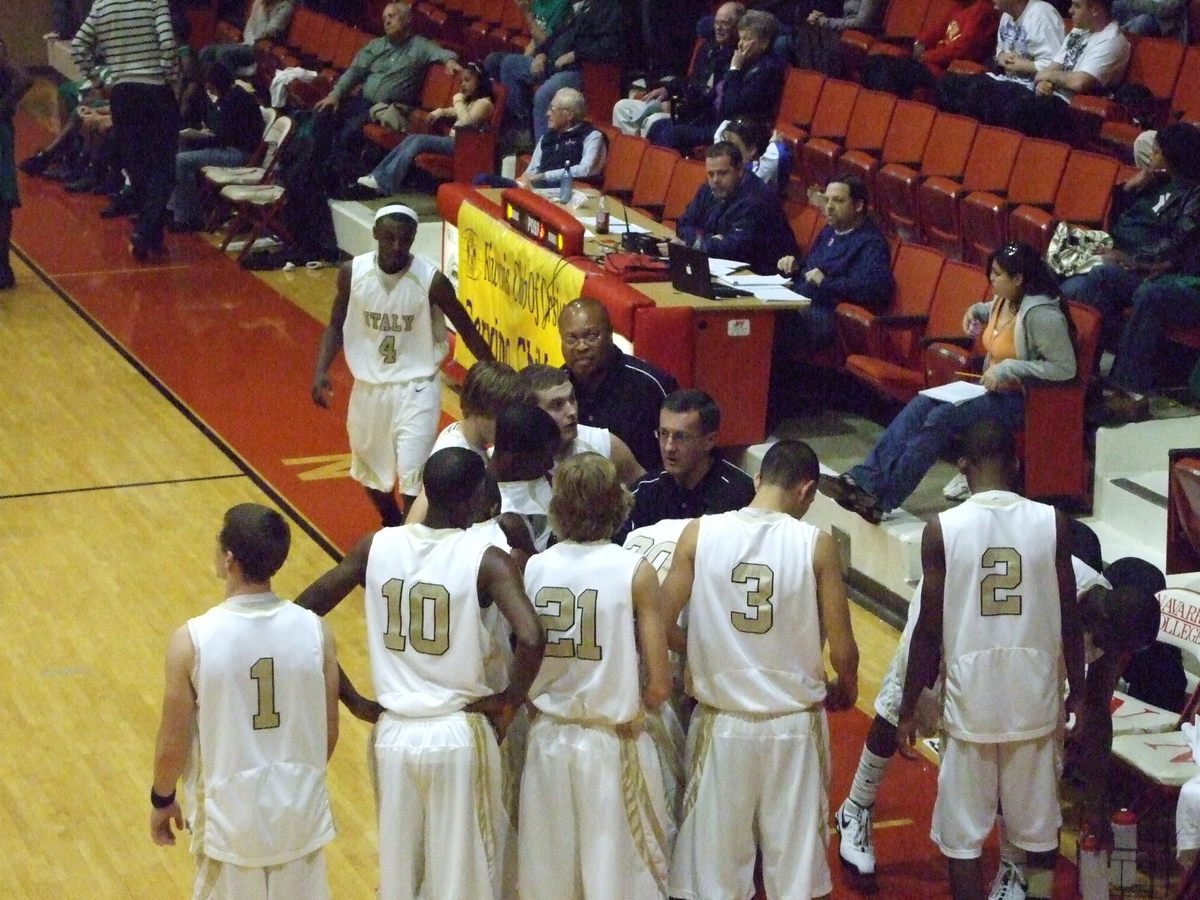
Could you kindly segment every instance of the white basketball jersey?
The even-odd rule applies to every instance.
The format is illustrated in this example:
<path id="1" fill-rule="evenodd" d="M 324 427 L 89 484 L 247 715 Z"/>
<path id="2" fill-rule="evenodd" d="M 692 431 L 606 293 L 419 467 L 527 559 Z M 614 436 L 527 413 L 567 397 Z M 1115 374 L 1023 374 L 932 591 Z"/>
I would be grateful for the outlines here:
<path id="1" fill-rule="evenodd" d="M 612 434 L 609 429 L 579 424 L 577 428 L 577 435 L 572 444 L 570 455 L 575 455 L 586 452 L 594 452 L 606 458 L 611 459 L 612 453 Z"/>
<path id="2" fill-rule="evenodd" d="M 431 717 L 454 712 L 490 692 L 485 676 L 484 660 L 491 642 L 482 620 L 476 581 L 483 553 L 491 544 L 484 530 L 434 529 L 418 524 L 383 529 L 374 536 L 368 559 L 365 584 L 367 640 L 377 701 L 388 710 L 407 717 Z"/>
<path id="3" fill-rule="evenodd" d="M 349 369 L 357 380 L 375 384 L 391 384 L 434 377 L 445 351 L 438 346 L 428 292 L 438 268 L 432 263 L 415 255 L 404 272 L 389 275 L 378 268 L 375 251 L 355 257 L 352 261 L 350 294 L 343 334 L 344 351 Z"/>
<path id="4" fill-rule="evenodd" d="M 666 519 L 655 523 L 632 530 L 626 537 L 623 546 L 642 555 L 656 570 L 660 583 L 664 581 L 670 568 L 677 541 L 690 519 Z"/>
<path id="5" fill-rule="evenodd" d="M 547 640 L 543 663 L 529 694 L 539 710 L 561 718 L 615 725 L 635 719 L 641 708 L 632 590 L 633 576 L 642 559 L 637 555 L 606 541 L 589 543 L 562 542 L 530 558 L 525 571 L 525 587 L 546 630 Z"/>
<path id="6" fill-rule="evenodd" d="M 981 744 L 1032 739 L 1052 732 L 1058 723 L 1060 702 L 1061 613 L 1055 560 L 1056 528 L 1054 508 L 1006 491 L 987 491 L 976 494 L 955 509 L 940 514 L 946 561 L 943 625 L 945 684 L 944 718 L 947 731 L 954 737 Z"/>
<path id="7" fill-rule="evenodd" d="M 197 804 L 193 836 L 195 851 L 216 860 L 249 867 L 279 865 L 306 855 L 332 841 L 335 834 L 325 776 L 328 751 L 322 627 L 318 616 L 270 593 L 234 597 L 186 623 L 196 652 L 192 680 L 197 699 L 197 759 L 190 760 L 188 793 Z"/>
<path id="8" fill-rule="evenodd" d="M 551 483 L 545 478 L 539 478 L 528 481 L 500 482 L 499 487 L 501 494 L 501 512 L 506 513 L 514 513 L 520 516 L 530 528 L 531 537 L 535 548 L 539 552 L 545 550 L 549 544 L 552 533 L 548 513 L 549 504 L 553 494 Z"/>
<path id="9" fill-rule="evenodd" d="M 700 517 L 695 572 L 689 609 L 688 666 L 693 696 L 707 705 L 726 711 L 777 715 L 809 709 L 825 700 L 822 643 L 813 557 L 820 531 L 783 513 L 753 508 Z"/>

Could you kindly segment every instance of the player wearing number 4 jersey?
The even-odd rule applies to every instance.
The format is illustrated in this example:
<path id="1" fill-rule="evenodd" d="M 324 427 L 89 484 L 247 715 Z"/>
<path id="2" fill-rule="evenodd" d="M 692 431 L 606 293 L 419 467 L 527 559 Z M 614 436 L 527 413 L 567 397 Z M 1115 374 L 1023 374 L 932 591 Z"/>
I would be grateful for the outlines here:
<path id="1" fill-rule="evenodd" d="M 555 471 L 549 514 L 560 543 L 530 559 L 525 572 L 526 588 L 547 631 L 545 660 L 529 695 L 538 712 L 530 734 L 521 792 L 522 815 L 519 846 L 520 893 L 524 900 L 570 900 L 574 898 L 666 898 L 668 855 L 665 799 L 656 750 L 645 725 L 645 714 L 668 698 L 670 679 L 656 572 L 640 556 L 610 543 L 613 532 L 624 522 L 632 501 L 611 462 L 592 452 L 565 459 Z M 647 674 L 644 689 L 639 683 L 639 651 Z"/>
<path id="2" fill-rule="evenodd" d="M 756 838 L 761 848 L 764 888 L 772 900 L 806 900 L 831 894 L 832 884 L 826 857 L 828 806 L 829 748 L 824 708 L 849 708 L 856 698 L 858 656 L 833 539 L 799 520 L 811 505 L 820 472 L 815 454 L 800 441 L 780 441 L 767 452 L 755 481 L 755 499 L 742 510 L 703 517 L 688 524 L 680 537 L 664 587 L 665 611 L 674 649 L 686 649 L 691 691 L 699 703 L 689 725 L 686 786 L 680 828 L 672 861 L 670 895 L 683 898 L 746 897 L 752 894 Z M 822 635 L 827 639 L 836 679 L 827 682 L 822 655 Z M 675 624 L 690 600 L 686 640 Z"/>
<path id="3" fill-rule="evenodd" d="M 359 542 L 341 563 L 304 591 L 297 601 L 324 616 L 358 584 L 365 587 L 367 642 L 377 702 L 363 699 L 343 675 L 341 696 L 355 715 L 376 723 L 372 748 L 379 818 L 380 882 L 378 896 L 384 900 L 421 897 L 474 900 L 500 896 L 505 835 L 497 738 L 487 719 L 501 736 L 525 698 L 540 663 L 544 637 L 513 559 L 490 543 L 488 529 L 469 529 L 488 505 L 484 464 L 478 454 L 464 448 L 445 448 L 431 456 L 424 468 L 424 486 L 429 505 L 425 523 L 383 529 Z M 490 640 L 480 608 L 494 602 L 511 626 L 516 642 L 506 690 L 495 694 L 487 684 L 485 666 Z"/>
<path id="4" fill-rule="evenodd" d="M 278 512 L 248 502 L 227 510 L 219 537 L 215 562 L 216 574 L 225 581 L 226 601 L 174 631 L 168 646 L 165 696 L 155 758 L 150 835 L 157 844 L 174 845 L 172 826 L 183 828 L 185 816 L 175 797 L 177 780 L 185 778 L 188 823 L 197 867 L 194 897 L 239 900 L 317 900 L 329 895 L 322 847 L 335 836 L 325 777 L 326 763 L 337 741 L 337 666 L 332 635 L 317 616 L 272 594 L 269 579 L 281 566 L 289 550 L 289 529 Z"/>
<path id="5" fill-rule="evenodd" d="M 1008 841 L 1028 852 L 1026 897 L 1050 898 L 1061 816 L 1057 795 L 1056 732 L 1062 711 L 1060 658 L 1065 662 L 1069 692 L 1066 707 L 1080 729 L 1084 715 L 1083 640 L 1070 555 L 1070 539 L 1065 517 L 1049 506 L 1022 498 L 1011 491 L 1018 471 L 1012 432 L 990 419 L 969 428 L 963 440 L 963 468 L 974 493 L 961 507 L 942 513 L 925 528 L 922 540 L 923 585 L 920 611 L 912 637 L 897 734 L 901 751 L 911 756 L 916 737 L 915 708 L 920 691 L 944 671 L 943 723 L 945 732 L 931 836 L 948 859 L 952 893 L 959 898 L 985 898 L 980 853 L 996 818 L 997 804 L 1002 805 Z"/>
<path id="6" fill-rule="evenodd" d="M 457 297 L 452 285 L 434 264 L 410 253 L 418 222 L 416 213 L 404 205 L 383 206 L 375 215 L 373 234 L 378 250 L 358 256 L 340 268 L 330 319 L 320 341 L 311 393 L 315 403 L 326 408 L 331 384 L 327 372 L 339 349 L 344 346 L 346 361 L 355 380 L 350 397 L 347 424 L 351 453 L 351 477 L 363 484 L 385 527 L 402 523 L 403 516 L 394 494 L 397 487 L 410 506 L 420 487 L 420 470 L 435 443 L 441 407 L 441 391 L 435 376 L 447 350 L 445 318 L 449 319 L 468 348 L 477 358 L 490 360 L 494 356 Z"/>

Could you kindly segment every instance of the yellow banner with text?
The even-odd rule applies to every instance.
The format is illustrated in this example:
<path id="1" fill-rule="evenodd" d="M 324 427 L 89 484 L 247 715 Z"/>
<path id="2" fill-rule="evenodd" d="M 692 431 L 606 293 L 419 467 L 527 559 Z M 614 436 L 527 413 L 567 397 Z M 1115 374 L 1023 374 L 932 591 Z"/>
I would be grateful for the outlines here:
<path id="1" fill-rule="evenodd" d="M 563 362 L 557 327 L 558 313 L 565 304 L 580 296 L 586 274 L 550 250 L 540 246 L 467 201 L 460 206 L 457 225 L 459 233 L 458 296 L 498 360 L 506 362 L 518 370 L 535 361 L 557 366 Z M 460 340 L 456 345 L 455 360 L 468 367 L 475 359 Z"/>

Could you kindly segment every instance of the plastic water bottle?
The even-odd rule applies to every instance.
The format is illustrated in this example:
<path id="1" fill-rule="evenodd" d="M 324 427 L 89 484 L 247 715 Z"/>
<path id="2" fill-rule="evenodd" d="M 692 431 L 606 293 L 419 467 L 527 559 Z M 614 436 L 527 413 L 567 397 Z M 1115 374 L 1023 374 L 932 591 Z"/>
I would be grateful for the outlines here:
<path id="1" fill-rule="evenodd" d="M 595 232 L 599 235 L 604 235 L 609 233 L 610 221 L 610 211 L 608 197 L 601 194 L 597 202 L 595 220 Z"/>
<path id="2" fill-rule="evenodd" d="M 564 205 L 569 204 L 573 194 L 573 186 L 572 179 L 569 168 L 565 168 L 565 173 L 559 184 L 559 193 L 558 197 L 559 203 Z"/>
<path id="3" fill-rule="evenodd" d="M 1114 848 L 1110 858 L 1109 881 L 1112 886 L 1126 888 L 1135 885 L 1137 868 L 1137 815 L 1125 808 L 1113 813 L 1111 821 L 1114 841 Z"/>
<path id="4" fill-rule="evenodd" d="M 1101 850 L 1095 835 L 1086 835 L 1080 844 L 1078 873 L 1079 879 L 1079 889 L 1082 900 L 1109 900 L 1108 865 L 1105 852 Z"/>

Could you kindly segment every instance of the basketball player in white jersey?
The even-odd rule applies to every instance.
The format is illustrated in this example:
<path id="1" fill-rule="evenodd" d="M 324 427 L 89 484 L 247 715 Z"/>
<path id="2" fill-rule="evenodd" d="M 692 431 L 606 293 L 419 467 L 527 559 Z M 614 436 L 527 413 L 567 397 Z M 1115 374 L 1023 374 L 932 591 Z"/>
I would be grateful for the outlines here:
<path id="1" fill-rule="evenodd" d="M 782 440 L 770 448 L 755 479 L 756 498 L 745 509 L 694 519 L 681 534 L 664 587 L 665 613 L 673 647 L 686 650 L 691 692 L 699 702 L 688 728 L 688 780 L 670 876 L 670 896 L 683 898 L 746 897 L 752 894 L 756 839 L 762 850 L 764 891 L 773 900 L 799 900 L 830 895 L 833 886 L 826 858 L 828 810 L 829 747 L 824 707 L 843 710 L 856 699 L 858 655 L 836 552 L 831 538 L 800 519 L 812 503 L 819 475 L 818 460 L 806 443 Z M 836 678 L 827 682 L 822 655 L 822 635 L 827 641 Z M 690 601 L 686 640 L 678 628 L 679 613 Z"/>
<path id="2" fill-rule="evenodd" d="M 561 443 L 556 453 L 556 463 L 578 453 L 595 452 L 613 462 L 623 483 L 630 487 L 645 475 L 645 471 L 625 442 L 608 429 L 578 424 L 578 405 L 568 371 L 539 363 L 530 363 L 518 373 L 533 396 L 534 402 L 553 417 L 560 430 Z"/>
<path id="3" fill-rule="evenodd" d="M 497 420 L 493 453 L 488 468 L 499 484 L 502 512 L 518 515 L 525 522 L 536 550 L 540 552 L 548 547 L 553 536 L 549 516 L 549 505 L 552 493 L 550 473 L 554 463 L 554 454 L 559 444 L 559 431 L 550 415 L 530 402 L 511 406 L 501 412 Z"/>
<path id="4" fill-rule="evenodd" d="M 436 374 L 447 351 L 445 318 L 450 320 L 461 339 L 477 358 L 491 360 L 494 355 L 458 299 L 451 283 L 432 262 L 410 253 L 418 222 L 417 214 L 407 206 L 395 204 L 382 207 L 375 214 L 373 235 L 378 249 L 356 257 L 340 267 L 330 319 L 319 344 L 311 394 L 316 405 L 328 408 L 331 389 L 328 371 L 339 349 L 343 349 L 354 383 L 349 402 L 347 425 L 351 454 L 351 477 L 363 484 L 385 527 L 402 524 L 403 514 L 394 494 L 398 486 L 407 508 L 418 493 L 420 468 L 430 454 L 438 429 L 442 397 Z"/>
<path id="5" fill-rule="evenodd" d="M 1084 724 L 1084 648 L 1066 518 L 1052 507 L 1022 498 L 1011 490 L 1018 473 L 1013 434 L 993 420 L 982 420 L 964 434 L 962 460 L 973 497 L 926 525 L 922 540 L 922 604 L 912 636 L 897 734 L 902 754 L 913 756 L 917 728 L 914 714 L 919 693 L 944 671 L 943 740 L 931 836 L 948 859 L 952 894 L 958 900 L 986 897 L 980 853 L 1002 805 L 1008 841 L 1027 852 L 1027 897 L 1050 898 L 1061 822 L 1057 788 L 1057 735 L 1062 709 L 1060 657 L 1065 662 L 1068 690 L 1065 709 L 1078 729 Z"/>
<path id="6" fill-rule="evenodd" d="M 430 454 L 446 447 L 463 447 L 479 454 L 486 462 L 489 457 L 489 449 L 495 438 L 496 420 L 502 410 L 513 404 L 529 401 L 528 392 L 515 371 L 506 363 L 490 360 L 476 361 L 468 371 L 461 387 L 451 387 L 459 396 L 461 419 L 450 423 L 437 435 Z M 422 488 L 405 516 L 405 524 L 422 523 L 427 507 L 427 502 Z"/>
<path id="7" fill-rule="evenodd" d="M 471 529 L 484 498 L 485 466 L 477 454 L 462 448 L 446 448 L 431 456 L 424 470 L 429 509 L 425 524 L 383 529 L 359 542 L 340 564 L 303 592 L 298 601 L 324 616 L 357 585 L 365 586 L 367 637 L 376 701 L 363 700 L 344 676 L 341 695 L 354 714 L 376 722 L 372 748 L 379 820 L 380 898 L 498 898 L 505 837 L 498 740 L 524 700 L 540 663 L 544 637 L 513 559 L 492 544 L 488 531 Z M 494 602 L 512 627 L 516 644 L 506 690 L 495 693 L 486 681 L 485 660 L 490 640 L 482 619 L 482 607 Z"/>
<path id="8" fill-rule="evenodd" d="M 523 900 L 565 900 L 589 897 L 666 898 L 668 857 L 665 797 L 654 743 L 644 726 L 645 712 L 659 706 L 670 693 L 670 678 L 657 575 L 644 559 L 611 543 L 612 534 L 626 519 L 632 500 L 611 462 L 592 452 L 568 458 L 556 468 L 550 514 L 559 543 L 529 560 L 525 574 L 527 590 L 547 631 L 546 657 L 529 695 L 538 712 L 530 734 L 521 793 L 522 817 L 519 852 L 520 892 Z M 640 684 L 639 653 L 647 675 L 644 687 Z"/>
<path id="9" fill-rule="evenodd" d="M 150 834 L 156 844 L 174 845 L 174 828 L 184 828 L 185 814 L 176 798 L 176 782 L 185 777 L 188 825 L 197 866 L 194 897 L 239 900 L 303 900 L 329 897 L 323 847 L 336 835 L 326 785 L 326 764 L 338 737 L 337 685 L 338 673 L 333 637 L 326 624 L 312 613 L 271 593 L 270 579 L 287 558 L 290 540 L 287 524 L 276 511 L 249 502 L 228 509 L 216 544 L 215 571 L 225 584 L 225 601 L 173 632 L 168 646 L 165 695 L 155 757 Z"/>

